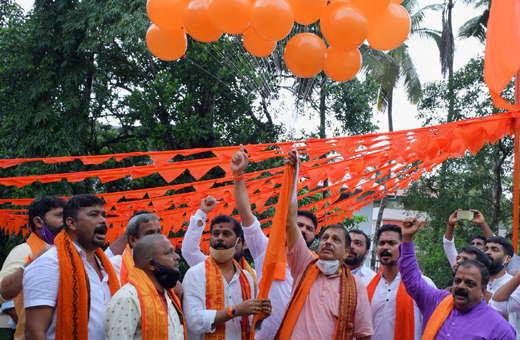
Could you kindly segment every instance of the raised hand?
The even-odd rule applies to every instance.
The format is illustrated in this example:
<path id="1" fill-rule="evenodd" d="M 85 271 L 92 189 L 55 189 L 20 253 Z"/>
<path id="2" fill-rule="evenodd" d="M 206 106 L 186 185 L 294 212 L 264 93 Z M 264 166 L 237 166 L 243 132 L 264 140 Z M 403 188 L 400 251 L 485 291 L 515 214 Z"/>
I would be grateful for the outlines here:
<path id="1" fill-rule="evenodd" d="M 404 242 L 412 241 L 415 234 L 423 227 L 424 223 L 423 221 L 419 221 L 417 218 L 413 217 L 407 217 L 403 222 L 402 233 L 402 237 Z"/>
<path id="2" fill-rule="evenodd" d="M 209 196 L 203 199 L 202 198 L 200 209 L 201 210 L 206 214 L 207 214 L 213 210 L 219 202 L 213 197 L 211 196 Z"/>
<path id="3" fill-rule="evenodd" d="M 459 219 L 457 217 L 457 213 L 463 209 L 458 209 L 452 214 L 451 214 L 448 220 L 448 223 L 453 226 L 457 224 L 459 221 Z"/>
<path id="4" fill-rule="evenodd" d="M 298 159 L 297 154 L 295 150 L 290 150 L 288 153 L 288 155 L 285 161 L 285 163 L 293 167 L 295 167 L 298 163 Z"/>
<path id="5" fill-rule="evenodd" d="M 248 158 L 247 154 L 246 154 L 242 144 L 240 146 L 240 151 L 239 151 L 235 154 L 231 160 L 231 162 L 230 166 L 233 173 L 234 174 L 243 174 L 248 164 Z"/>
<path id="6" fill-rule="evenodd" d="M 475 209 L 471 209 L 470 211 L 474 212 L 474 218 L 470 220 L 469 221 L 481 226 L 482 225 L 487 222 L 485 220 L 485 219 L 482 213 L 479 211 Z"/>

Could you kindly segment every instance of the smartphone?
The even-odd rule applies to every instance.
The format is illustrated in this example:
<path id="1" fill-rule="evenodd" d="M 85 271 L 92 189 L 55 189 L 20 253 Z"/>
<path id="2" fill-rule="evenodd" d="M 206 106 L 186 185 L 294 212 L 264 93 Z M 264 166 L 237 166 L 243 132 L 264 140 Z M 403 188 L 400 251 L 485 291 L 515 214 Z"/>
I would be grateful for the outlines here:
<path id="1" fill-rule="evenodd" d="M 462 220 L 472 220 L 474 217 L 474 212 L 470 211 L 464 211 L 462 210 L 457 212 L 457 219 Z"/>

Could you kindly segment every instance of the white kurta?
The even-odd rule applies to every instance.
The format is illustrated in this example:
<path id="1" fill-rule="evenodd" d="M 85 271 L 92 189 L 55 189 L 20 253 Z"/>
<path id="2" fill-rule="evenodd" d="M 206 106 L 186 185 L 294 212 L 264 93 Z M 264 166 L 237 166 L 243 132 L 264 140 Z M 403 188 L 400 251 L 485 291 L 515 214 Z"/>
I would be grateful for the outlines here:
<path id="1" fill-rule="evenodd" d="M 503 302 L 497 302 L 491 299 L 489 305 L 495 309 L 501 314 L 505 316 L 508 315 L 508 320 L 511 325 L 516 331 L 516 339 L 520 340 L 520 289 L 517 288 L 511 295 L 509 299 Z M 501 287 L 511 279 L 514 277 L 507 273 L 506 273 L 502 277 L 494 279 L 492 283 L 488 283 L 487 288 L 488 291 L 493 294 Z"/>

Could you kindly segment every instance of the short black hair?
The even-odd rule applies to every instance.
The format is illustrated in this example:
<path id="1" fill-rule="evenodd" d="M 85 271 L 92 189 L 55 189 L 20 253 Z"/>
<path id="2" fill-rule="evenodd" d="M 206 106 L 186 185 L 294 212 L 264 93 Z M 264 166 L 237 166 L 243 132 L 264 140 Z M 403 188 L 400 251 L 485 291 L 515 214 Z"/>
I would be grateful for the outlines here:
<path id="1" fill-rule="evenodd" d="M 244 243 L 244 237 L 241 225 L 239 221 L 232 217 L 227 215 L 219 215 L 214 218 L 211 222 L 210 227 L 210 233 L 211 233 L 215 224 L 224 223 L 231 223 L 234 231 L 237 237 L 239 237 Z"/>
<path id="2" fill-rule="evenodd" d="M 339 224 L 332 224 L 323 229 L 321 236 L 322 235 L 328 230 L 331 229 L 340 229 L 344 232 L 345 238 L 346 248 L 347 250 L 350 249 L 351 243 L 351 239 L 349 233 L 349 231 L 343 226 Z"/>
<path id="3" fill-rule="evenodd" d="M 365 251 L 370 249 L 371 245 L 371 241 L 370 237 L 361 230 L 359 229 L 353 229 L 348 232 L 350 233 L 354 233 L 359 235 L 363 235 L 365 237 L 366 241 L 366 247 Z"/>
<path id="4" fill-rule="evenodd" d="M 474 239 L 480 239 L 484 241 L 484 243 L 486 242 L 486 238 L 485 235 L 481 234 L 476 234 L 478 235 L 474 235 L 470 240 L 470 243 L 473 242 Z"/>
<path id="5" fill-rule="evenodd" d="M 92 207 L 98 205 L 102 206 L 106 203 L 102 199 L 92 194 L 81 194 L 70 197 L 66 202 L 63 211 L 63 223 L 67 229 L 66 219 L 70 217 L 77 221 L 78 211 L 81 209 L 87 207 Z"/>
<path id="6" fill-rule="evenodd" d="M 460 263 L 457 269 L 457 271 L 462 267 L 469 268 L 473 266 L 477 267 L 480 270 L 482 278 L 481 279 L 481 286 L 483 287 L 487 285 L 489 281 L 489 276 L 490 278 L 489 272 L 485 265 L 480 262 L 476 260 L 467 260 Z"/>
<path id="7" fill-rule="evenodd" d="M 397 225 L 393 224 L 383 224 L 376 232 L 376 239 L 379 240 L 380 236 L 383 232 L 391 231 L 396 232 L 399 234 L 399 239 L 402 240 L 402 234 L 401 227 Z"/>
<path id="8" fill-rule="evenodd" d="M 464 252 L 470 254 L 472 254 L 476 256 L 476 260 L 482 263 L 489 271 L 490 262 L 489 258 L 485 253 L 485 252 L 478 248 L 474 246 L 465 246 L 461 248 L 459 253 L 463 253 Z"/>
<path id="9" fill-rule="evenodd" d="M 508 240 L 503 237 L 499 236 L 493 236 L 487 239 L 486 240 L 486 245 L 490 242 L 500 244 L 502 247 L 505 255 L 513 256 L 514 254 L 514 248 L 511 244 L 511 243 L 507 241 Z"/>
<path id="10" fill-rule="evenodd" d="M 35 217 L 39 217 L 43 220 L 46 213 L 56 208 L 63 207 L 65 206 L 65 201 L 60 198 L 56 196 L 43 196 L 34 199 L 30 204 L 28 210 L 28 224 L 32 232 L 36 232 L 36 227 L 33 221 Z"/>
<path id="11" fill-rule="evenodd" d="M 298 210 L 297 212 L 297 216 L 303 216 L 308 218 L 311 219 L 314 225 L 314 231 L 316 232 L 318 225 L 318 220 L 315 214 L 307 210 Z"/>

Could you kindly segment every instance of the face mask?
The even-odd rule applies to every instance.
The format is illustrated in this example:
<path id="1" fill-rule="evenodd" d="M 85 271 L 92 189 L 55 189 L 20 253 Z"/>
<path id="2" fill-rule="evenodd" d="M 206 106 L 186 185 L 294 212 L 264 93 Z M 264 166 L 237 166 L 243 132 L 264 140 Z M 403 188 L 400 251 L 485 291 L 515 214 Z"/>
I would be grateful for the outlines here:
<path id="1" fill-rule="evenodd" d="M 152 258 L 152 260 L 160 269 L 158 270 L 154 270 L 154 272 L 161 285 L 163 288 L 168 290 L 174 288 L 180 276 L 180 271 L 176 270 L 172 270 L 162 266 L 154 260 Z"/>
<path id="2" fill-rule="evenodd" d="M 50 245 L 54 245 L 54 243 L 55 235 L 50 231 L 48 229 L 45 225 L 43 221 L 40 217 L 37 217 L 39 220 L 42 226 L 42 228 L 40 231 L 43 238 L 46 243 Z"/>
<path id="3" fill-rule="evenodd" d="M 210 252 L 212 257 L 216 262 L 223 263 L 227 261 L 233 257 L 235 253 L 236 249 L 236 245 L 238 241 L 238 237 L 237 239 L 235 245 L 227 249 L 220 250 L 214 249 L 214 248 L 210 246 Z"/>
<path id="4" fill-rule="evenodd" d="M 504 268 L 504 264 L 507 259 L 508 258 L 504 258 L 502 265 L 501 265 L 494 270 L 489 272 L 489 275 L 492 276 L 497 274 Z"/>
<path id="5" fill-rule="evenodd" d="M 340 262 L 337 260 L 318 260 L 316 264 L 320 271 L 325 275 L 331 275 L 339 273 L 339 266 Z"/>

